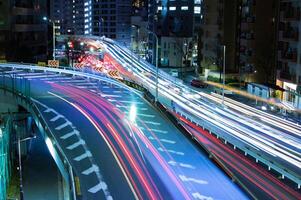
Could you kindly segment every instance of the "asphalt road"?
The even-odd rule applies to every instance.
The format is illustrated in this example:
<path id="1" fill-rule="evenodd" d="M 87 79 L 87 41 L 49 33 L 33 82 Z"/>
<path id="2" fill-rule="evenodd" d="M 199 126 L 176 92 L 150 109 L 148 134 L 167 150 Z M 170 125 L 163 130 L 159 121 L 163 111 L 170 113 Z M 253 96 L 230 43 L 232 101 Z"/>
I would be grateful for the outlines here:
<path id="1" fill-rule="evenodd" d="M 113 82 L 98 81 L 85 79 L 80 77 L 70 77 L 52 73 L 16 72 L 19 76 L 30 80 L 31 94 L 33 99 L 39 107 L 51 130 L 55 133 L 58 142 L 70 160 L 76 174 L 81 182 L 81 191 L 84 199 L 103 199 L 107 198 L 124 199 L 249 199 L 235 183 L 234 183 L 196 147 L 166 119 L 162 116 L 149 104 L 143 99 L 141 94 L 121 85 L 117 85 Z"/>

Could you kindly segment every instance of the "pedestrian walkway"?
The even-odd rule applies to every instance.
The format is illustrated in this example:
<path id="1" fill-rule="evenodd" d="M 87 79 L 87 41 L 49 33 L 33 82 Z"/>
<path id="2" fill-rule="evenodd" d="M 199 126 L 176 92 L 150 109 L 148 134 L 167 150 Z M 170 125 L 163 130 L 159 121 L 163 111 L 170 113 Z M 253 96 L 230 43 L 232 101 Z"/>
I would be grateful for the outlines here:
<path id="1" fill-rule="evenodd" d="M 60 189 L 61 181 L 60 175 L 56 165 L 48 150 L 46 145 L 41 135 L 42 134 L 38 134 L 36 138 L 31 140 L 31 144 L 29 144 L 29 152 L 26 158 L 23 159 L 23 179 L 24 195 L 24 199 L 37 200 L 59 200 L 60 193 Z"/>

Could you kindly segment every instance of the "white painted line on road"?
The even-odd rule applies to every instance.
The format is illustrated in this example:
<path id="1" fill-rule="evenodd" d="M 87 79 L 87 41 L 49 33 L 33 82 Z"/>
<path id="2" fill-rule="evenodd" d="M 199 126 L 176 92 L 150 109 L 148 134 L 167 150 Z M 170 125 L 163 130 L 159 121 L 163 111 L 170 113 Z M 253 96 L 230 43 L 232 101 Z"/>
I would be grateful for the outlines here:
<path id="1" fill-rule="evenodd" d="M 202 195 L 198 192 L 194 193 L 192 193 L 192 195 L 195 199 L 202 200 L 214 200 L 214 198 L 212 197 L 210 197 Z"/>
<path id="2" fill-rule="evenodd" d="M 64 140 L 74 135 L 79 135 L 79 131 L 75 130 L 73 130 L 73 131 L 66 134 L 60 137 L 60 138 Z"/>
<path id="3" fill-rule="evenodd" d="M 52 122 L 54 122 L 61 118 L 64 118 L 64 116 L 63 116 L 59 114 L 59 115 L 56 116 L 49 120 Z"/>
<path id="4" fill-rule="evenodd" d="M 73 144 L 68 146 L 67 148 L 66 146 L 67 149 L 72 150 L 76 148 L 81 145 L 84 145 L 85 143 L 85 141 L 81 139 L 79 141 Z"/>
<path id="5" fill-rule="evenodd" d="M 95 172 L 99 172 L 99 167 L 97 165 L 93 164 L 91 167 L 83 171 L 82 174 L 86 175 L 90 175 L 90 174 Z"/>
<path id="6" fill-rule="evenodd" d="M 184 182 L 194 182 L 195 183 L 205 185 L 203 184 L 208 184 L 208 182 L 203 180 L 192 178 L 187 177 L 184 175 L 179 175 L 179 178 Z"/>
<path id="7" fill-rule="evenodd" d="M 131 104 L 140 105 L 145 104 L 143 102 L 139 102 L 131 101 L 122 100 L 119 102 Z"/>
<path id="8" fill-rule="evenodd" d="M 156 116 L 154 115 L 146 114 L 138 113 L 137 115 L 142 117 L 146 117 L 153 118 Z"/>
<path id="9" fill-rule="evenodd" d="M 113 97 L 120 98 L 123 96 L 119 95 L 115 95 L 109 94 L 99 93 L 97 93 L 103 97 Z"/>
<path id="10" fill-rule="evenodd" d="M 77 83 L 75 84 L 79 86 L 83 86 L 88 85 L 86 86 L 93 85 L 97 85 L 97 83 L 91 82 L 84 82 L 82 83 Z"/>
<path id="11" fill-rule="evenodd" d="M 144 107 L 140 108 L 137 109 L 143 111 L 145 111 L 149 109 L 145 107 Z"/>
<path id="12" fill-rule="evenodd" d="M 22 70 L 12 70 L 8 71 L 4 71 L 4 73 L 12 73 L 25 72 Z"/>
<path id="13" fill-rule="evenodd" d="M 159 133 L 166 134 L 168 133 L 168 131 L 156 129 L 150 129 L 151 131 Z"/>
<path id="14" fill-rule="evenodd" d="M 106 99 L 111 102 L 116 102 L 118 100 L 112 99 Z"/>
<path id="15" fill-rule="evenodd" d="M 170 160 L 172 161 L 167 162 L 171 165 L 174 166 L 180 166 L 186 168 L 192 169 L 196 169 L 197 168 L 193 166 L 188 164 L 182 163 L 178 163 L 174 161 Z"/>
<path id="16" fill-rule="evenodd" d="M 56 127 L 55 130 L 60 130 L 70 125 L 71 127 L 72 123 L 68 121 L 66 122 L 65 123 L 61 125 Z"/>
<path id="17" fill-rule="evenodd" d="M 128 108 L 130 106 L 124 105 L 118 105 L 117 103 L 116 107 L 119 108 Z"/>
<path id="18" fill-rule="evenodd" d="M 158 150 L 162 152 L 168 151 L 166 152 L 172 153 L 178 155 L 184 156 L 185 154 L 182 152 L 180 152 L 172 150 L 167 149 L 165 150 L 161 147 L 159 147 Z"/>
<path id="19" fill-rule="evenodd" d="M 104 182 L 100 182 L 100 183 L 93 187 L 88 190 L 89 192 L 94 194 L 95 193 L 96 193 L 101 190 L 106 190 L 107 188 L 107 184 Z"/>
<path id="20" fill-rule="evenodd" d="M 46 108 L 48 109 L 44 110 L 45 113 L 48 113 L 52 112 L 56 113 L 56 111 L 55 110 L 51 108 Z"/>
<path id="21" fill-rule="evenodd" d="M 159 140 L 165 143 L 173 144 L 177 143 L 176 142 L 172 140 L 162 139 Z"/>
<path id="22" fill-rule="evenodd" d="M 74 158 L 75 161 L 80 161 L 86 158 L 91 157 L 92 157 L 92 155 L 90 151 L 88 151 L 83 154 Z"/>
<path id="23" fill-rule="evenodd" d="M 162 124 L 161 123 L 152 121 L 144 121 L 144 123 L 158 126 Z"/>

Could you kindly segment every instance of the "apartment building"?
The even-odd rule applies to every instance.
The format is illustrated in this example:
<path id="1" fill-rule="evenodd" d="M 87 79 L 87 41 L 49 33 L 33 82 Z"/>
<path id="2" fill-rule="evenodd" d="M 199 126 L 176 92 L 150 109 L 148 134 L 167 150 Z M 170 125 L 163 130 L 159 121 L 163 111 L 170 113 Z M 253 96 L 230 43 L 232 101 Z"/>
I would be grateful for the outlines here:
<path id="1" fill-rule="evenodd" d="M 198 45 L 198 35 L 201 23 L 201 8 L 202 0 L 189 0 L 185 1 L 179 0 L 172 1 L 162 0 L 160 1 L 150 0 L 149 3 L 148 13 L 149 29 L 157 35 L 159 39 L 159 66 L 168 66 L 189 68 L 197 58 L 196 50 Z M 155 63 L 155 38 L 153 34 L 149 34 L 150 57 L 152 57 L 152 62 Z M 179 50 L 179 54 L 175 55 L 169 52 L 167 47 L 174 46 L 180 46 Z M 179 61 L 175 61 L 175 58 L 180 58 Z"/>
<path id="2" fill-rule="evenodd" d="M 124 45 L 130 48 L 131 38 L 130 39 L 131 31 L 131 20 L 132 6 L 132 2 L 127 0 L 94 0 L 93 3 L 93 29 L 92 31 L 93 35 L 97 35 L 101 36 L 103 35 L 109 38 L 114 39 Z"/>
<path id="3" fill-rule="evenodd" d="M 274 74 L 275 62 L 277 23 L 277 17 L 278 0 L 267 0 L 263 1 L 247 0 L 204 0 L 202 14 L 204 19 L 202 24 L 201 49 L 201 56 L 203 67 L 211 67 L 219 70 L 222 68 L 223 58 L 222 46 L 226 45 L 226 71 L 230 73 L 238 73 L 240 77 L 246 78 L 245 74 L 252 74 L 252 79 L 246 81 L 265 82 L 271 82 L 275 78 L 269 75 Z"/>
<path id="4" fill-rule="evenodd" d="M 301 34 L 301 16 L 300 12 L 301 6 L 301 1 L 293 0 L 280 0 L 279 17 L 279 27 L 278 42 L 277 63 L 278 67 L 276 84 L 287 91 L 281 94 L 281 99 L 296 107 L 301 108 L 300 86 L 301 82 Z"/>
<path id="5" fill-rule="evenodd" d="M 43 16 L 47 15 L 47 1 L 45 0 L 34 1 L 26 0 L 13 0 L 15 1 L 5 0 L 7 1 L 2 0 L 0 6 L 1 10 L 0 19 L 0 52 L 1 58 L 9 61 L 13 61 L 32 62 L 43 61 L 47 59 L 47 23 L 43 20 Z"/>

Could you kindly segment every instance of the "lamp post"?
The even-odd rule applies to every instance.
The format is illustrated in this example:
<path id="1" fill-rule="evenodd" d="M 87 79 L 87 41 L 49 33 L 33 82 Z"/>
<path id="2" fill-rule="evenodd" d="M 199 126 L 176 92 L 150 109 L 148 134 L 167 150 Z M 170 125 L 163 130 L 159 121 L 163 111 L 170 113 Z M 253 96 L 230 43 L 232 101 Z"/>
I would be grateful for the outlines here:
<path id="1" fill-rule="evenodd" d="M 33 139 L 34 138 L 36 138 L 36 136 L 29 137 L 22 139 L 20 138 L 20 134 L 18 134 L 17 146 L 18 148 L 18 163 L 19 173 L 20 189 L 20 200 L 23 200 L 24 198 L 23 184 L 22 171 L 22 166 L 21 149 L 21 142 L 22 142 Z"/>
<path id="2" fill-rule="evenodd" d="M 159 49 L 158 44 L 158 36 L 154 32 L 149 30 L 145 28 L 148 32 L 154 36 L 156 40 L 156 46 L 155 55 L 155 59 L 156 75 L 156 85 L 155 100 L 157 103 L 158 99 L 158 47 Z M 144 28 L 137 25 L 132 25 L 132 27 L 136 27 L 137 29 L 137 33 L 139 34 L 138 30 L 141 28 Z M 137 39 L 139 36 L 138 34 Z"/>
<path id="3" fill-rule="evenodd" d="M 157 103 L 158 99 L 158 38 L 156 34 L 152 31 L 148 30 L 149 32 L 149 33 L 153 34 L 154 38 L 155 36 L 156 42 L 156 55 L 155 59 L 156 69 L 156 93 L 155 100 Z"/>
<path id="4" fill-rule="evenodd" d="M 101 16 L 100 20 L 98 20 L 99 26 L 100 37 L 102 35 L 104 35 L 104 20 Z"/>
<path id="5" fill-rule="evenodd" d="M 44 22 L 45 21 L 52 24 L 52 27 L 53 31 L 52 29 L 53 44 L 53 60 L 57 59 L 55 57 L 55 25 L 54 20 L 53 22 L 50 18 L 49 20 L 45 15 L 43 18 Z"/>
<path id="6" fill-rule="evenodd" d="M 222 104 L 224 107 L 224 100 L 225 86 L 225 69 L 226 65 L 225 67 L 226 63 L 226 47 L 227 46 L 223 45 L 223 82 L 222 97 Z"/>

